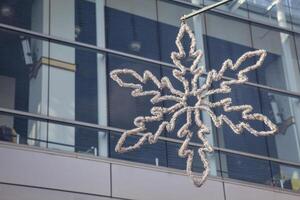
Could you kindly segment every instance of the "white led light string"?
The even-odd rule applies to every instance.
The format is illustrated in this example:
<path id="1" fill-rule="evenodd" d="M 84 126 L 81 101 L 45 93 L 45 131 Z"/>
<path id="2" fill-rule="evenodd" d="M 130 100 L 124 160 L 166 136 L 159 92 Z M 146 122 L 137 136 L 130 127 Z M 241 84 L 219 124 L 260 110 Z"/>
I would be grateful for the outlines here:
<path id="1" fill-rule="evenodd" d="M 199 87 L 199 79 L 204 71 L 203 67 L 198 66 L 202 56 L 202 52 L 196 49 L 196 40 L 192 31 L 186 23 L 182 22 L 175 42 L 179 52 L 171 52 L 171 58 L 176 67 L 173 70 L 173 76 L 183 84 L 184 91 L 177 90 L 172 84 L 168 77 L 162 77 L 160 81 L 149 71 L 145 71 L 141 77 L 136 71 L 129 69 L 119 69 L 111 71 L 110 75 L 113 80 L 117 82 L 119 86 L 134 89 L 131 93 L 132 97 L 149 96 L 153 96 L 150 103 L 155 104 L 165 101 L 173 101 L 175 105 L 168 107 L 154 106 L 151 110 L 151 116 L 139 116 L 135 118 L 134 123 L 136 127 L 123 133 L 118 142 L 115 148 L 116 151 L 122 153 L 140 148 L 146 141 L 151 144 L 157 143 L 159 137 L 163 131 L 171 132 L 174 130 L 178 117 L 182 115 L 186 115 L 186 119 L 185 123 L 177 132 L 177 137 L 185 139 L 178 152 L 178 156 L 187 158 L 186 167 L 186 174 L 191 177 L 195 185 L 199 187 L 205 182 L 210 170 L 207 154 L 213 152 L 213 148 L 207 139 L 206 134 L 210 133 L 209 128 L 200 120 L 200 113 L 203 111 L 208 113 L 216 127 L 219 127 L 225 123 L 238 135 L 245 130 L 256 136 L 264 136 L 273 134 L 277 131 L 277 127 L 264 115 L 257 113 L 251 113 L 253 109 L 251 105 L 246 105 L 232 106 L 232 98 L 225 98 L 216 102 L 210 102 L 207 97 L 214 94 L 226 94 L 231 92 L 231 85 L 243 84 L 248 80 L 247 73 L 261 66 L 266 56 L 266 50 L 256 50 L 245 53 L 234 63 L 229 59 L 226 60 L 219 71 L 213 70 L 209 71 L 205 83 Z M 193 114 L 195 116 L 194 121 L 198 128 L 197 135 L 203 145 L 198 150 L 199 157 L 203 163 L 204 170 L 201 175 L 197 175 L 192 172 L 192 165 L 194 157 L 194 150 L 189 149 L 189 143 L 192 137 L 193 132 L 189 130 L 193 122 L 192 118 Z M 248 58 L 259 57 L 255 64 L 238 71 L 236 79 L 221 81 L 219 88 L 212 88 L 212 83 L 221 80 L 226 70 L 236 71 Z M 189 56 L 194 59 L 191 67 L 186 67 L 181 63 L 181 59 L 185 58 L 186 54 L 181 42 L 184 34 L 187 34 L 191 40 Z M 218 116 L 213 112 L 213 108 L 221 107 L 226 112 L 242 112 L 243 121 L 236 124 L 230 120 L 227 116 L 222 114 Z M 246 122 L 250 120 L 262 121 L 268 129 L 267 131 L 259 131 L 254 129 Z M 124 146 L 128 136 L 136 135 L 139 133 L 144 133 L 134 145 Z M 157 132 L 147 132 L 146 124 L 152 122 L 161 122 L 156 131 Z M 131 76 L 141 83 L 130 83 L 124 82 L 119 75 L 124 75 Z M 145 91 L 143 87 L 148 81 L 152 81 L 158 89 L 156 90 Z M 191 96 L 196 97 L 197 101 L 195 105 L 188 105 L 187 100 Z M 191 73 L 193 77 L 189 80 L 185 78 L 186 73 Z M 164 121 L 164 115 L 170 115 L 170 121 Z M 170 94 L 166 95 L 163 94 L 163 89 L 167 89 Z"/>

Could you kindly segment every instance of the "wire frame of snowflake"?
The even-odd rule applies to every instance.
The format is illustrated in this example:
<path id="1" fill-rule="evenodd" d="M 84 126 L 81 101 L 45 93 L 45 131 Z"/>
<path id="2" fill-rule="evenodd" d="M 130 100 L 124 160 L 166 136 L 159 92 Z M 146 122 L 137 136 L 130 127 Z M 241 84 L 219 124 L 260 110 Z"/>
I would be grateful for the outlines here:
<path id="1" fill-rule="evenodd" d="M 256 136 L 265 136 L 273 134 L 277 131 L 277 126 L 273 123 L 265 116 L 259 113 L 252 113 L 253 109 L 252 105 L 232 105 L 232 99 L 228 97 L 215 102 L 209 100 L 211 95 L 218 94 L 229 94 L 231 91 L 231 86 L 245 83 L 248 80 L 247 73 L 256 69 L 262 65 L 266 55 L 266 50 L 258 50 L 246 52 L 234 62 L 230 59 L 225 60 L 219 71 L 213 70 L 208 72 L 204 83 L 200 85 L 200 78 L 204 73 L 205 69 L 199 66 L 202 56 L 202 52 L 196 49 L 196 40 L 192 30 L 184 21 L 181 25 L 175 42 L 179 52 L 171 52 L 171 58 L 175 66 L 172 72 L 173 77 L 177 79 L 183 86 L 183 92 L 175 88 L 168 77 L 162 77 L 160 80 L 149 71 L 147 70 L 141 75 L 131 69 L 126 68 L 113 70 L 110 74 L 111 78 L 121 87 L 130 88 L 134 90 L 130 93 L 133 97 L 152 96 L 151 103 L 156 105 L 152 107 L 150 116 L 137 116 L 134 121 L 135 128 L 126 131 L 122 134 L 115 147 L 116 152 L 122 153 L 134 150 L 139 148 L 146 142 L 153 144 L 157 142 L 161 134 L 165 131 L 170 132 L 174 131 L 177 120 L 179 116 L 185 116 L 185 123 L 181 126 L 177 132 L 177 137 L 185 139 L 178 150 L 179 156 L 187 159 L 186 164 L 186 172 L 191 178 L 196 186 L 201 187 L 209 175 L 210 169 L 208 158 L 208 154 L 214 151 L 206 136 L 210 131 L 206 124 L 200 119 L 201 112 L 206 112 L 216 127 L 220 127 L 225 123 L 232 129 L 234 133 L 239 134 L 246 130 L 250 133 Z M 202 143 L 197 152 L 203 164 L 204 171 L 200 174 L 196 174 L 192 172 L 192 165 L 195 153 L 193 149 L 189 148 L 190 141 L 194 133 L 190 129 L 194 122 L 197 126 L 197 137 Z M 190 39 L 190 46 L 188 56 L 193 59 L 191 66 L 187 67 L 182 64 L 182 60 L 187 56 L 182 44 L 182 39 L 186 33 Z M 224 114 L 218 115 L 214 113 L 214 108 L 219 108 L 223 109 L 225 113 L 230 112 L 241 112 L 242 120 L 237 124 Z M 138 134 L 139 133 L 143 134 L 134 145 L 124 146 L 127 137 Z M 265 124 L 267 130 L 257 130 L 251 127 L 249 121 L 259 121 Z M 236 71 L 236 78 L 229 80 L 223 80 L 222 77 L 227 70 Z M 161 122 L 154 133 L 147 131 L 146 124 L 153 122 Z M 129 83 L 122 80 L 121 75 L 131 76 L 139 83 Z M 156 90 L 144 90 L 145 83 L 152 81 L 156 87 Z M 258 57 L 253 65 L 247 66 L 240 69 L 246 60 Z M 169 107 L 162 107 L 160 103 L 166 101 L 171 101 L 175 103 Z M 187 101 L 191 96 L 197 99 L 195 104 L 190 106 Z M 219 87 L 212 87 L 212 84 L 220 81 Z M 164 120 L 164 115 L 170 116 L 170 120 Z M 185 78 L 188 73 L 192 75 L 191 79 Z M 168 90 L 169 94 L 164 94 L 163 90 Z"/>

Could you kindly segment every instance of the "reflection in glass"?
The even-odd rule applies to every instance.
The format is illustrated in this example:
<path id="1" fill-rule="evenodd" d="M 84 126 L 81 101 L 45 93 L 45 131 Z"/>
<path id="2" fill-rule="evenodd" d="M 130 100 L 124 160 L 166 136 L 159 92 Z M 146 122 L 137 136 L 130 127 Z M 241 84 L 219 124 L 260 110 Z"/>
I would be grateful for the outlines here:
<path id="1" fill-rule="evenodd" d="M 300 92 L 300 71 L 298 66 L 296 53 L 294 39 L 292 35 L 259 26 L 252 25 L 251 31 L 253 40 L 253 47 L 256 49 L 263 49 L 267 50 L 268 54 L 263 66 L 259 71 L 260 83 L 271 86 L 277 88 L 288 90 L 296 92 Z"/>
<path id="2" fill-rule="evenodd" d="M 234 154 L 225 153 L 221 153 L 221 172 L 223 177 L 226 177 L 245 181 L 263 184 L 270 185 L 272 185 L 272 171 L 271 166 L 269 161 L 265 160 L 261 160 L 247 157 Z"/>
<path id="3" fill-rule="evenodd" d="M 227 12 L 234 15 L 240 15 L 238 16 L 248 17 L 248 5 L 247 0 L 233 0 L 232 2 L 228 2 L 228 3 L 223 5 L 216 8 L 215 9 L 223 12 Z M 206 5 L 210 5 L 221 1 L 217 0 L 204 0 L 204 4 Z M 191 0 L 194 1 L 198 1 L 196 0 Z"/>
<path id="4" fill-rule="evenodd" d="M 44 33 L 48 33 L 49 31 L 47 27 L 42 28 L 43 24 L 49 24 L 48 12 L 49 6 L 49 0 L 13 0 L 15 1 L 9 0 L 0 0 L 0 23 L 2 23 L 18 27 L 35 31 Z"/>
<path id="5" fill-rule="evenodd" d="M 258 21 L 264 22 L 264 23 L 277 25 L 281 27 L 287 28 L 291 28 L 291 21 L 289 0 L 279 0 L 281 1 L 273 0 L 248 0 L 249 18 Z"/>
<path id="6" fill-rule="evenodd" d="M 138 116 L 149 116 L 151 115 L 150 111 L 153 105 L 150 101 L 151 97 L 149 96 L 135 98 L 130 95 L 132 89 L 120 88 L 117 83 L 108 77 L 109 115 L 109 125 L 111 126 L 129 130 L 134 128 L 133 120 Z M 154 145 L 143 145 L 142 149 L 128 153 L 122 154 L 116 153 L 114 149 L 119 137 L 119 135 L 110 134 L 110 156 L 112 157 L 153 164 L 157 161 L 159 165 L 166 166 L 166 146 L 165 142 L 159 142 Z M 160 67 L 155 65 L 123 58 L 111 55 L 107 57 L 107 64 L 109 71 L 116 69 L 129 68 L 134 70 L 141 74 L 142 74 L 144 70 L 150 70 L 157 78 L 161 77 Z M 147 131 L 153 131 L 157 129 L 158 123 L 156 122 L 147 124 Z M 138 138 L 136 137 L 128 137 L 125 145 L 135 143 Z M 150 90 L 155 89 L 155 85 L 148 81 L 145 87 Z M 131 76 L 123 77 L 126 82 L 136 82 Z"/>
<path id="7" fill-rule="evenodd" d="M 5 125 L 0 125 L 0 141 L 10 142 L 18 144 L 26 144 L 32 146 L 45 147 L 45 148 L 62 150 L 66 151 L 75 152 L 97 156 L 103 156 L 102 148 L 97 142 L 101 143 L 98 138 L 102 137 L 105 132 L 83 127 L 77 126 L 70 126 L 35 120 L 28 119 L 25 117 L 20 117 L 4 115 L 0 115 L 0 120 L 4 119 L 13 121 L 15 123 L 11 126 Z M 57 130 L 56 134 L 60 136 L 61 138 L 51 136 L 51 130 Z M 81 135 L 85 135 L 88 137 L 80 137 L 80 142 L 69 142 L 75 140 Z M 66 131 L 71 130 L 76 133 L 75 138 Z M 34 130 L 35 135 L 28 134 Z M 44 129 L 39 127 L 37 126 L 44 127 Z M 43 137 L 36 137 L 41 136 Z"/>
<path id="8" fill-rule="evenodd" d="M 113 0 L 107 1 L 106 12 L 105 10 L 106 18 L 107 46 L 112 49 L 118 50 L 124 52 L 141 56 L 154 59 L 159 60 L 158 34 L 158 29 L 156 21 L 157 17 L 156 12 L 156 2 L 153 0 L 144 1 L 130 0 Z"/>
<path id="9" fill-rule="evenodd" d="M 289 0 L 290 5 L 291 19 L 292 17 L 293 28 L 295 31 L 300 32 L 300 1 L 298 0 Z"/>
<path id="10" fill-rule="evenodd" d="M 300 161 L 299 130 L 300 109 L 293 107 L 299 103 L 299 99 L 294 98 L 265 91 L 266 90 L 261 90 L 260 93 L 263 112 L 271 118 L 277 124 L 279 129 L 278 133 L 274 136 L 268 137 L 269 149 L 270 156 L 279 158 L 285 160 L 296 162 Z M 274 141 L 272 145 L 269 142 L 273 140 Z"/>
<path id="11" fill-rule="evenodd" d="M 272 161 L 272 165 L 271 165 L 273 169 L 279 169 L 273 172 L 273 174 L 272 183 L 273 181 L 273 186 L 279 187 L 283 189 L 287 189 L 292 190 L 296 192 L 300 192 L 300 169 L 295 167 L 294 167 L 273 162 Z"/>
<path id="12" fill-rule="evenodd" d="M 294 38 L 289 34 L 267 29 L 257 26 L 252 26 L 253 44 L 255 48 L 263 48 L 267 50 L 268 54 L 264 67 L 259 73 L 259 80 L 264 84 L 292 91 L 299 92 L 300 90 L 300 74 L 295 47 Z M 291 160 L 296 162 L 300 162 L 300 156 L 299 154 L 300 148 L 299 144 L 300 140 L 299 130 L 300 126 L 300 110 L 299 99 L 294 98 L 290 98 L 286 96 L 274 94 L 270 92 L 262 91 L 261 95 L 263 105 L 269 105 L 269 109 L 267 106 L 262 106 L 266 113 L 267 109 L 272 110 L 275 122 L 282 125 L 279 134 L 275 136 L 276 140 L 277 150 L 278 157 L 284 159 Z M 281 147 L 288 146 L 289 150 Z M 291 154 L 288 152 L 296 152 Z"/>
<path id="13" fill-rule="evenodd" d="M 0 68 L 0 106 L 6 108 L 20 110 L 43 115 L 87 122 L 106 125 L 107 116 L 106 109 L 106 79 L 105 58 L 103 55 L 80 49 L 43 41 L 29 37 L 1 31 L 0 58 L 1 65 Z M 102 150 L 101 155 L 107 155 L 107 147 L 106 134 L 100 135 L 98 131 L 73 129 L 75 127 L 69 127 L 31 120 L 27 122 L 5 117 L 0 117 L 0 126 L 5 126 L 11 128 L 16 126 L 15 130 L 25 132 L 29 138 L 36 138 L 27 142 L 32 145 L 37 145 L 57 148 L 62 146 L 49 143 L 39 142 L 39 140 L 56 142 L 76 146 L 84 149 L 72 149 L 72 151 L 82 151 L 88 149 L 91 144 L 101 147 Z M 89 34 L 89 29 L 86 29 L 81 32 L 81 36 L 77 39 L 85 41 L 85 37 L 98 43 L 98 37 L 91 38 Z M 72 148 L 67 146 L 65 150 L 69 150 Z"/>

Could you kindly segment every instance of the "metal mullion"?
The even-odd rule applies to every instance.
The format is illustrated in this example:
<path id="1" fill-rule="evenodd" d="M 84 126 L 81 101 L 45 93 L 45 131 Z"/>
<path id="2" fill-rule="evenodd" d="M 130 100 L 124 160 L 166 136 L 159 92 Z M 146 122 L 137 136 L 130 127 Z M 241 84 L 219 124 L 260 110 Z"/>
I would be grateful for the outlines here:
<path id="1" fill-rule="evenodd" d="M 27 112 L 4 108 L 0 107 L 0 113 L 3 114 L 17 116 L 25 117 L 29 119 L 32 119 L 42 121 L 50 122 L 58 124 L 73 126 L 80 126 L 82 127 L 96 129 L 102 131 L 107 131 L 107 133 L 111 134 L 115 134 L 115 132 L 119 133 L 120 134 L 127 130 L 108 126 L 104 126 L 96 124 L 89 123 L 78 121 L 61 118 L 54 117 L 37 114 Z M 226 153 L 238 155 L 252 158 L 256 159 L 272 161 L 281 164 L 283 164 L 300 168 L 300 163 L 288 161 L 283 160 L 275 158 L 263 156 L 255 154 L 228 149 L 214 146 L 214 150 Z M 169 142 L 180 144 L 182 144 L 184 141 L 172 138 L 169 138 L 161 136 L 160 135 L 159 140 Z M 190 146 L 196 147 L 200 147 L 203 145 L 201 144 L 192 142 L 191 141 Z M 143 136 L 142 132 L 137 136 Z"/>
<path id="2" fill-rule="evenodd" d="M 71 46 L 77 48 L 81 48 L 85 49 L 102 53 L 106 53 L 137 60 L 158 65 L 162 65 L 162 67 L 166 67 L 174 69 L 175 65 L 168 63 L 156 60 L 143 57 L 114 50 L 106 48 L 99 47 L 94 45 L 87 44 L 79 42 L 61 38 L 60 37 L 48 35 L 16 27 L 0 23 L 0 29 L 2 29 L 27 35 L 35 37 L 52 42 L 66 45 Z M 247 85 L 256 87 L 271 91 L 277 93 L 283 94 L 294 97 L 299 98 L 300 98 L 300 93 L 296 92 L 289 91 L 268 86 L 250 82 L 246 82 L 245 85 Z M 225 77 L 224 75 L 223 79 L 228 80 L 232 79 L 233 78 Z M 205 76 L 208 73 L 204 73 Z"/>

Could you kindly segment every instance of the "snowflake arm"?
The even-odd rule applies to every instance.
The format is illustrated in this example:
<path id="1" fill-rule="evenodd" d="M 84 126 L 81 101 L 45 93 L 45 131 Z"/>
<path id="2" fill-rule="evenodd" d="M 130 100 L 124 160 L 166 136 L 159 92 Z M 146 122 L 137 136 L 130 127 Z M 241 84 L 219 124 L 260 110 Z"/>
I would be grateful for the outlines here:
<path id="1" fill-rule="evenodd" d="M 152 116 L 140 116 L 134 119 L 134 126 L 135 124 L 136 128 L 129 130 L 123 133 L 117 144 L 115 148 L 115 151 L 121 153 L 131 151 L 141 147 L 148 139 L 149 144 L 153 144 L 157 142 L 159 137 L 164 130 L 170 131 L 174 130 L 175 124 L 178 117 L 182 114 L 186 112 L 186 108 L 181 108 L 184 106 L 183 105 L 179 103 L 167 109 L 160 107 L 152 107 L 151 112 Z M 142 137 L 135 144 L 130 146 L 124 147 L 124 143 L 125 143 L 128 136 L 138 135 L 136 134 L 141 133 L 142 133 L 147 130 L 146 129 L 146 123 L 148 123 L 156 121 L 161 121 L 163 120 L 163 114 L 168 113 L 172 113 L 174 112 L 170 121 L 163 121 L 159 126 L 157 130 L 154 134 L 150 132 L 146 133 L 144 133 Z M 174 111 L 177 110 L 176 112 Z"/>
<path id="2" fill-rule="evenodd" d="M 261 66 L 267 54 L 265 50 L 256 50 L 254 51 L 250 51 L 245 53 L 233 64 L 232 60 L 228 59 L 223 63 L 221 68 L 218 72 L 214 70 L 212 70 L 208 73 L 207 78 L 205 83 L 198 91 L 198 93 L 204 93 L 202 92 L 206 90 L 208 91 L 204 94 L 203 98 L 212 95 L 212 94 L 227 93 L 231 92 L 230 86 L 236 84 L 242 84 L 248 81 L 247 73 L 256 69 Z M 220 87 L 215 89 L 208 90 L 209 88 L 210 89 L 213 82 L 221 80 L 225 72 L 229 69 L 233 71 L 236 71 L 240 67 L 243 62 L 250 58 L 254 57 L 256 56 L 260 57 L 259 58 L 255 64 L 249 66 L 241 70 L 237 73 L 237 78 L 235 79 L 229 80 L 225 80 L 220 83 Z"/>
<path id="3" fill-rule="evenodd" d="M 210 116 L 216 127 L 218 127 L 222 126 L 224 122 L 237 134 L 239 134 L 245 129 L 255 136 L 264 136 L 274 134 L 277 130 L 277 126 L 270 121 L 267 117 L 261 114 L 257 113 L 251 113 L 253 109 L 252 106 L 248 105 L 232 106 L 232 102 L 231 98 L 226 98 L 214 103 L 206 102 L 207 106 L 200 106 L 201 108 L 200 109 L 207 111 Z M 264 123 L 268 128 L 270 130 L 264 131 L 259 131 L 252 128 L 249 124 L 245 122 L 241 122 L 237 124 L 235 124 L 225 115 L 221 114 L 220 116 L 216 116 L 212 110 L 210 108 L 214 108 L 219 106 L 223 106 L 224 111 L 227 112 L 241 111 L 242 113 L 242 118 L 247 121 L 260 121 Z"/>
<path id="4" fill-rule="evenodd" d="M 201 51 L 200 50 L 196 50 L 196 39 L 192 31 L 188 26 L 187 24 L 183 23 L 182 23 L 175 42 L 178 49 L 178 52 L 172 52 L 171 54 L 171 58 L 176 67 L 178 67 L 182 73 L 185 73 L 188 69 L 188 71 L 193 72 L 197 69 L 199 63 L 203 55 Z M 182 65 L 181 61 L 186 55 L 182 44 L 181 41 L 186 32 L 191 40 L 191 44 L 190 47 L 189 56 L 192 58 L 194 58 L 194 60 L 191 66 L 188 68 L 183 65 Z"/>
<path id="5" fill-rule="evenodd" d="M 112 79 L 118 83 L 118 85 L 122 87 L 134 89 L 130 94 L 134 97 L 145 96 L 149 95 L 154 97 L 151 100 L 152 103 L 156 103 L 167 100 L 172 100 L 178 102 L 180 102 L 180 98 L 178 98 L 184 95 L 184 94 L 178 90 L 174 89 L 174 88 L 170 81 L 165 77 L 164 76 L 160 82 L 150 71 L 146 70 L 143 74 L 143 76 L 140 76 L 136 71 L 129 69 L 124 68 L 126 69 L 119 69 L 111 71 L 110 75 Z M 123 81 L 120 77 L 120 75 L 130 75 L 134 78 L 140 82 L 141 83 L 127 83 Z M 156 90 L 144 91 L 143 85 L 141 84 L 145 84 L 150 80 L 155 84 L 158 89 L 159 90 Z M 164 88 L 168 88 L 172 95 L 168 95 L 164 96 L 161 95 L 161 90 Z"/>

